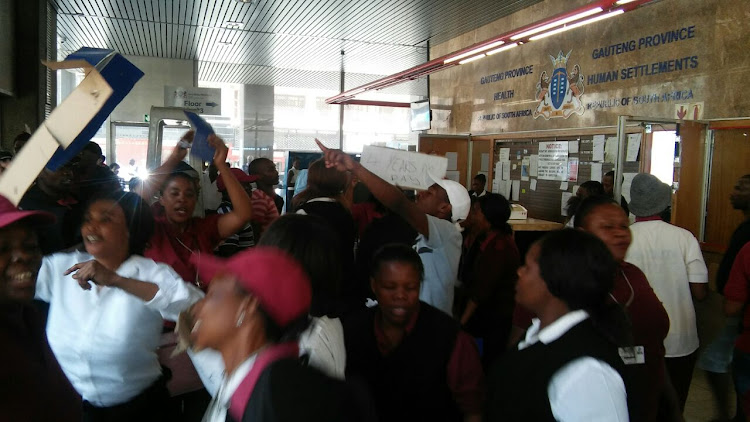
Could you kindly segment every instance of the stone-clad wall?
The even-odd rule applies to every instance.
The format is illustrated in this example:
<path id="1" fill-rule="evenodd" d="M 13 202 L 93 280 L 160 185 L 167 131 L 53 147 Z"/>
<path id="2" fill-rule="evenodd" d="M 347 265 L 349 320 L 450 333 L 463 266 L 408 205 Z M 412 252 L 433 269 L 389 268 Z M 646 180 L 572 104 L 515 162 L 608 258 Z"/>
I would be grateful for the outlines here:
<path id="1" fill-rule="evenodd" d="M 430 95 L 433 118 L 431 133 L 452 134 L 462 133 L 483 134 L 532 130 L 606 126 L 616 125 L 618 114 L 664 118 L 693 117 L 712 119 L 750 116 L 750 95 L 745 87 L 750 81 L 750 2 L 722 0 L 664 0 L 628 13 L 536 41 L 431 75 Z M 564 1 L 548 0 L 432 48 L 431 57 L 437 57 L 544 18 L 585 5 L 587 1 Z M 555 87 L 562 89 L 556 99 L 552 93 Z"/>

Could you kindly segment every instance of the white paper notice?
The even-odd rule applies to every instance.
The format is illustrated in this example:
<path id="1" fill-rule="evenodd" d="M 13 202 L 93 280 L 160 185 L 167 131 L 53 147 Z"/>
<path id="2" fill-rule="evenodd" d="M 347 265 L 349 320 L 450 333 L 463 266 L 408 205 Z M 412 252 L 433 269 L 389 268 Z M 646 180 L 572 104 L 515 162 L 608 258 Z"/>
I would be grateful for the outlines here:
<path id="1" fill-rule="evenodd" d="M 512 183 L 512 199 L 513 201 L 517 201 L 519 200 L 520 190 L 520 180 L 513 180 Z"/>
<path id="2" fill-rule="evenodd" d="M 502 164 L 502 180 L 509 180 L 510 178 L 511 165 L 510 161 L 503 161 Z"/>
<path id="3" fill-rule="evenodd" d="M 536 191 L 537 185 L 537 179 L 531 179 L 530 182 L 530 188 L 532 191 Z"/>
<path id="4" fill-rule="evenodd" d="M 529 175 L 532 177 L 537 177 L 538 175 L 538 155 L 531 155 L 530 158 L 530 162 Z"/>
<path id="5" fill-rule="evenodd" d="M 605 139 L 604 135 L 594 135 L 593 140 L 593 146 L 592 161 L 604 161 L 604 149 Z"/>
<path id="6" fill-rule="evenodd" d="M 457 152 L 447 152 L 446 151 L 445 156 L 448 160 L 448 165 L 447 170 L 457 170 L 457 162 L 458 156 Z"/>
<path id="7" fill-rule="evenodd" d="M 576 141 L 569 141 L 569 145 L 568 150 L 569 153 L 578 153 L 579 151 L 579 143 L 576 139 Z"/>
<path id="8" fill-rule="evenodd" d="M 445 177 L 446 179 L 461 183 L 460 182 L 460 171 L 448 170 Z"/>
<path id="9" fill-rule="evenodd" d="M 623 181 L 621 193 L 625 198 L 628 203 L 631 201 L 630 194 L 630 189 L 632 182 L 633 178 L 638 174 L 636 173 L 623 173 Z"/>
<path id="10" fill-rule="evenodd" d="M 524 181 L 528 181 L 529 179 L 529 170 L 530 158 L 525 156 L 522 160 L 521 169 L 521 180 Z"/>
<path id="11" fill-rule="evenodd" d="M 561 195 L 561 215 L 566 216 L 567 216 L 567 209 L 566 211 L 568 201 L 572 196 L 573 194 L 569 192 L 563 192 Z"/>
<path id="12" fill-rule="evenodd" d="M 602 163 L 591 163 L 591 175 L 590 180 L 600 182 L 602 181 Z"/>
<path id="13" fill-rule="evenodd" d="M 489 161 L 490 163 L 489 157 L 489 153 L 482 153 L 481 156 L 481 162 L 480 171 L 483 172 L 487 172 L 489 169 Z"/>
<path id="14" fill-rule="evenodd" d="M 499 193 L 499 184 L 498 180 L 493 180 L 492 183 L 492 190 L 490 190 L 494 193 Z"/>
<path id="15" fill-rule="evenodd" d="M 567 191 L 568 187 L 568 183 L 566 180 L 565 182 L 561 182 L 560 186 L 560 190 L 564 190 Z"/>
<path id="16" fill-rule="evenodd" d="M 640 132 L 635 134 L 628 134 L 627 150 L 626 157 L 626 161 L 637 161 L 638 153 L 640 148 L 641 140 L 641 136 Z"/>
<path id="17" fill-rule="evenodd" d="M 498 160 L 501 161 L 505 161 L 510 159 L 510 148 L 500 148 L 500 150 Z"/>
<path id="18" fill-rule="evenodd" d="M 511 192 L 511 188 L 512 184 L 510 180 L 505 180 L 500 182 L 499 189 L 499 193 L 505 197 L 506 199 L 510 198 Z"/>
<path id="19" fill-rule="evenodd" d="M 616 163 L 618 151 L 618 137 L 610 137 L 606 139 L 605 150 L 605 162 L 612 163 L 612 164 Z"/>
<path id="20" fill-rule="evenodd" d="M 538 175 L 538 179 L 549 180 L 558 180 L 563 181 L 567 180 L 568 150 L 568 141 L 554 141 L 550 142 L 539 142 Z"/>

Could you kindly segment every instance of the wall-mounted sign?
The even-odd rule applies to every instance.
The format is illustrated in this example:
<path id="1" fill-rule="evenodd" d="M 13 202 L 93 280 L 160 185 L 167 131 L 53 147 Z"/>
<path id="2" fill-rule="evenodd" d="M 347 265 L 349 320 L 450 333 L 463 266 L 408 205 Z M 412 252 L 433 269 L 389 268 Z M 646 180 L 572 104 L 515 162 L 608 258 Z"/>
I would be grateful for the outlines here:
<path id="1" fill-rule="evenodd" d="M 164 107 L 178 107 L 193 111 L 198 114 L 205 115 L 221 115 L 221 88 L 203 88 L 172 86 L 164 86 Z"/>
<path id="2" fill-rule="evenodd" d="M 547 180 L 568 181 L 568 141 L 555 141 L 553 142 L 539 142 L 538 165 L 538 179 Z"/>
<path id="3" fill-rule="evenodd" d="M 561 50 L 556 57 L 549 55 L 553 65 L 552 76 L 548 76 L 547 72 L 543 71 L 537 85 L 536 98 L 540 101 L 533 113 L 534 118 L 542 117 L 547 120 L 551 118 L 567 118 L 574 114 L 582 115 L 585 110 L 581 100 L 584 90 L 584 77 L 578 64 L 574 65 L 570 73 L 567 69 L 568 60 L 573 50 L 564 55 Z"/>

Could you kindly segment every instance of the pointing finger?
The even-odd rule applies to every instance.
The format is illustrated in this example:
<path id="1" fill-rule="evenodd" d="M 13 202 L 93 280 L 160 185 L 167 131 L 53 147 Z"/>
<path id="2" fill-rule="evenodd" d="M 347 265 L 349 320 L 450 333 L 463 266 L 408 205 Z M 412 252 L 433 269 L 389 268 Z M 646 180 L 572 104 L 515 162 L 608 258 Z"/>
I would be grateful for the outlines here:
<path id="1" fill-rule="evenodd" d="M 319 148 L 325 153 L 329 151 L 329 149 L 322 144 L 316 137 L 315 140 L 315 141 Z"/>

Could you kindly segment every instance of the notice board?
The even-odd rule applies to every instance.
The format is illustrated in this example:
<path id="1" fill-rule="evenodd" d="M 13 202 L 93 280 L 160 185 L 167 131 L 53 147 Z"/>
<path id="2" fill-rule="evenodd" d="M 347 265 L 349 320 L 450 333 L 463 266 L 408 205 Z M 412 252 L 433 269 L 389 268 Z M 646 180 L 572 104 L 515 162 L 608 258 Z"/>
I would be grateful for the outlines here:
<path id="1" fill-rule="evenodd" d="M 528 139 L 495 140 L 493 166 L 505 170 L 504 161 L 509 169 L 505 173 L 511 183 L 511 193 L 508 199 L 525 207 L 530 217 L 551 221 L 564 222 L 566 218 L 561 211 L 563 203 L 563 194 L 574 195 L 579 185 L 589 180 L 601 180 L 605 173 L 614 169 L 614 164 L 606 161 L 613 159 L 604 152 L 611 153 L 616 144 L 611 141 L 615 134 L 555 137 L 543 137 Z M 632 161 L 625 161 L 623 173 L 638 173 L 640 166 L 640 154 L 635 154 Z M 496 173 L 496 178 L 504 178 L 502 173 Z M 594 151 L 595 140 L 597 147 L 603 151 Z M 515 186 L 519 192 L 512 192 Z M 488 181 L 489 188 L 494 186 Z M 608 138 L 610 145 L 606 146 Z M 544 147 L 540 152 L 540 146 Z"/>

